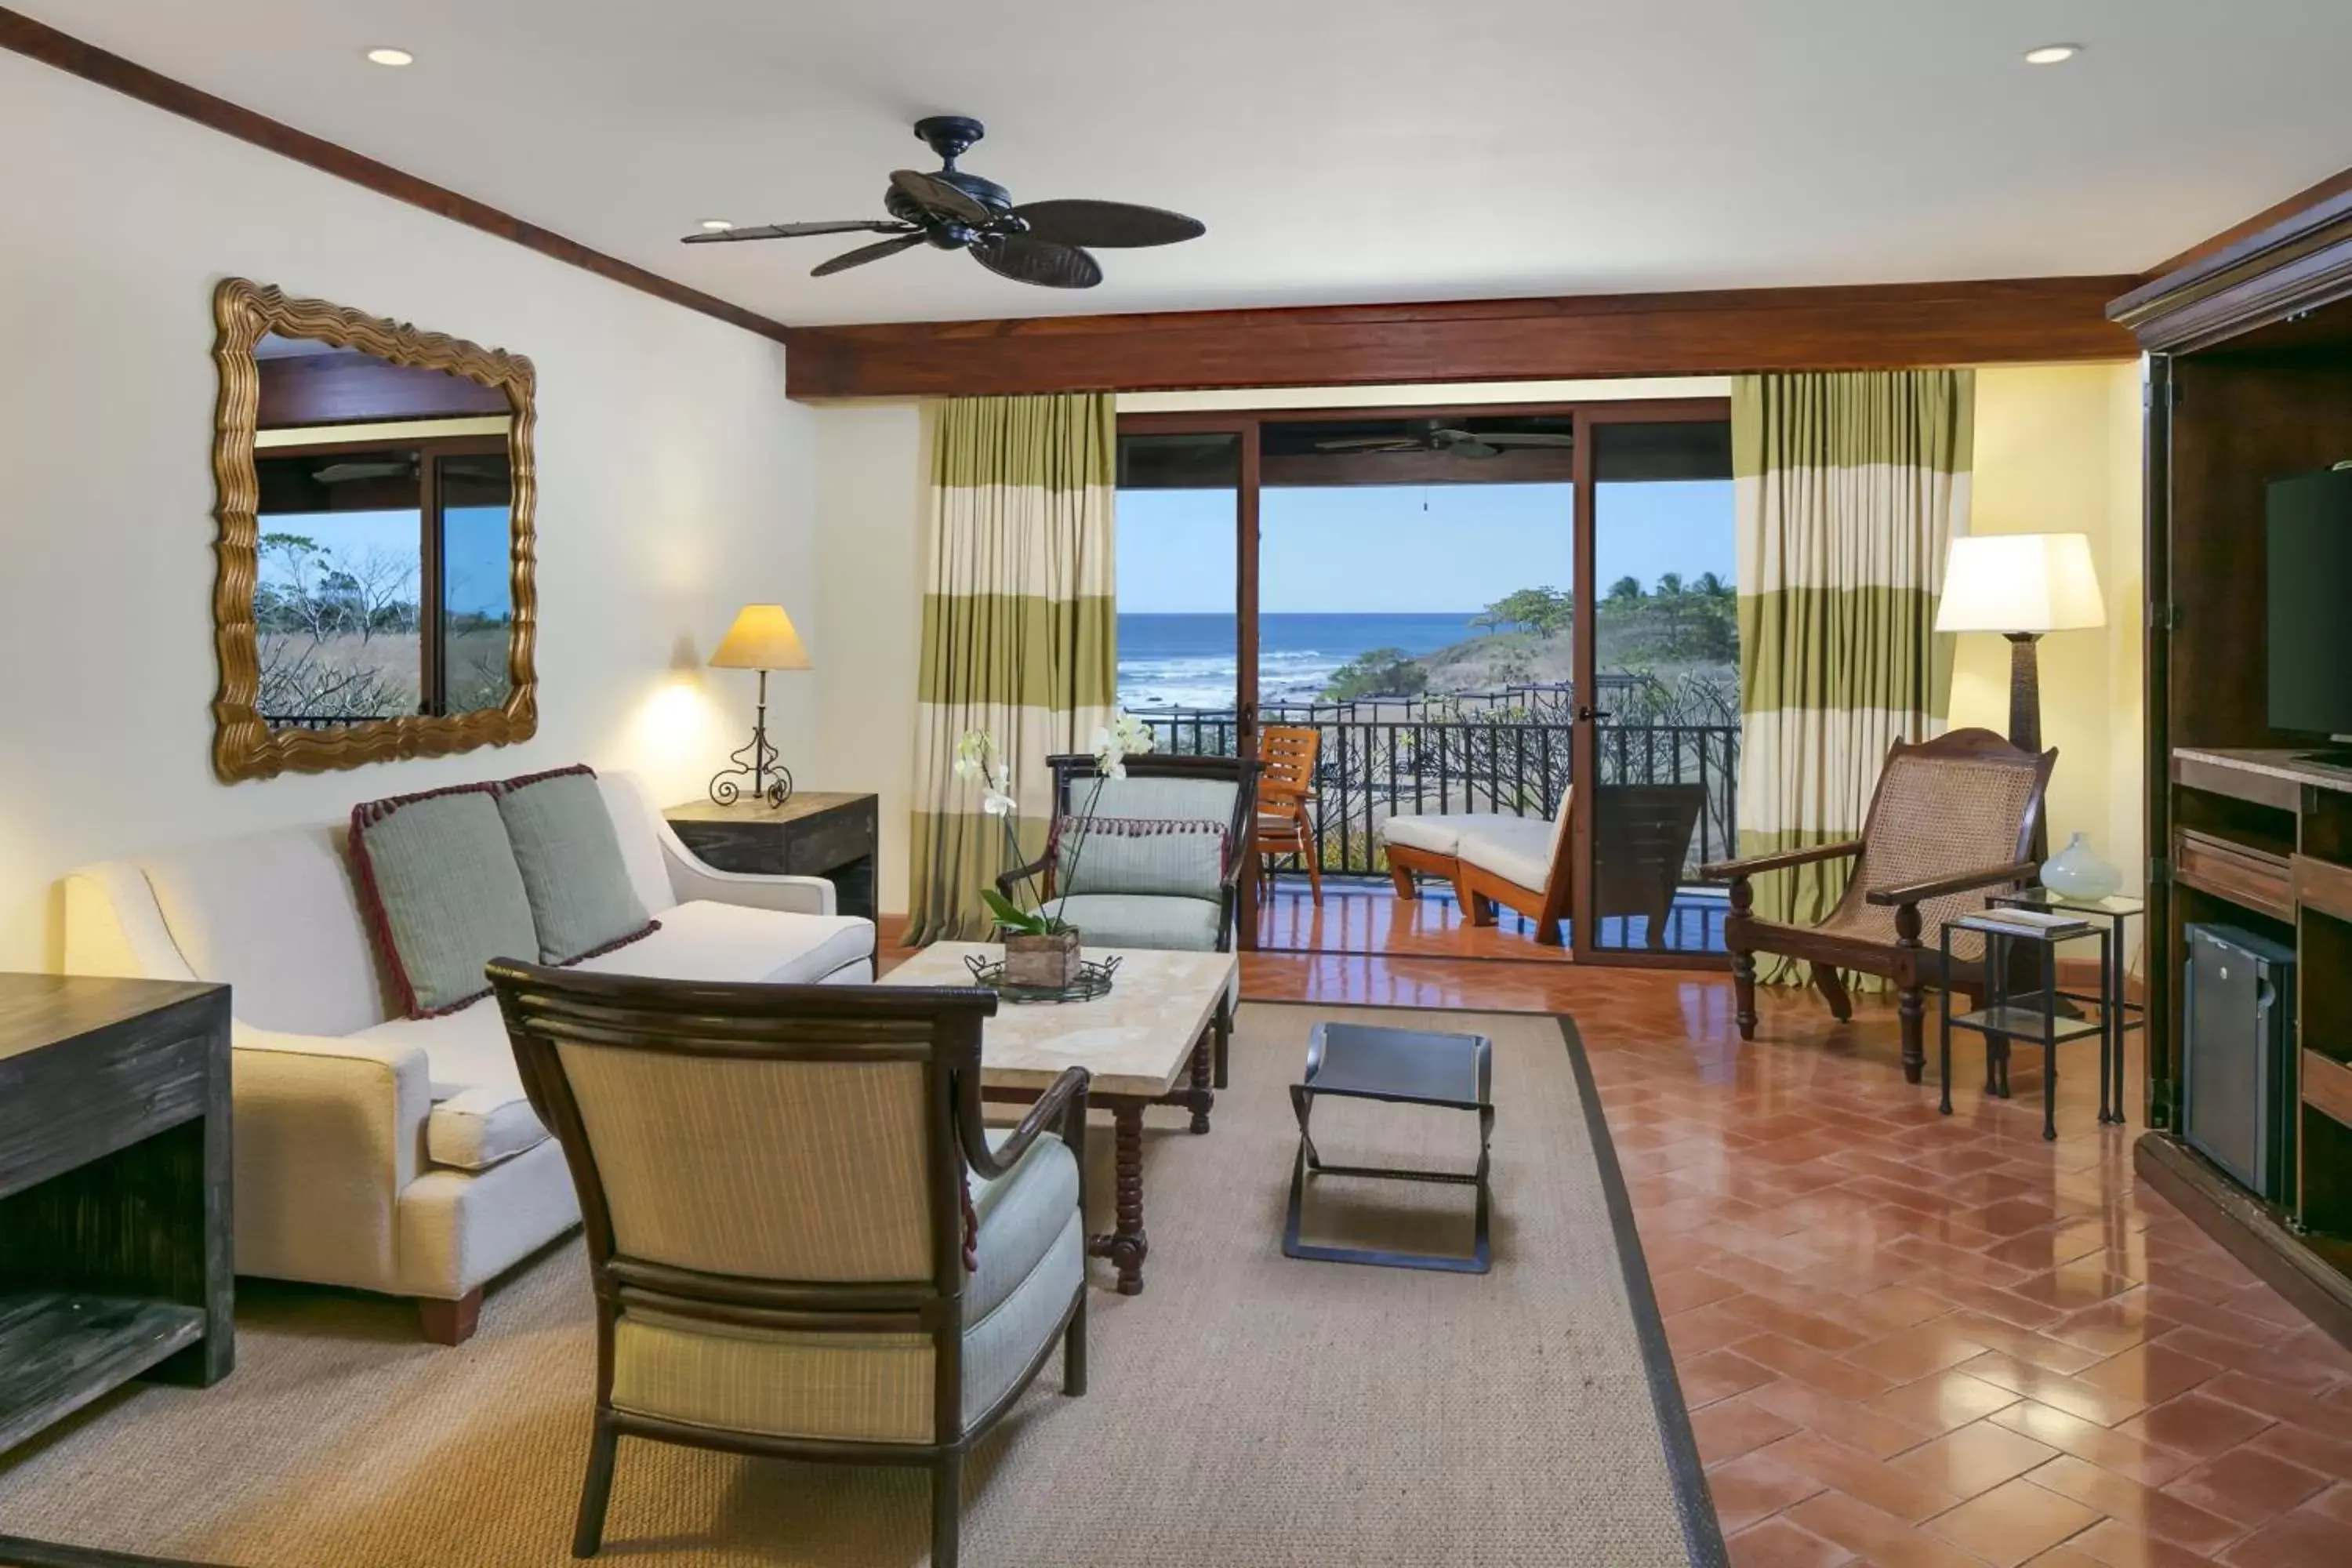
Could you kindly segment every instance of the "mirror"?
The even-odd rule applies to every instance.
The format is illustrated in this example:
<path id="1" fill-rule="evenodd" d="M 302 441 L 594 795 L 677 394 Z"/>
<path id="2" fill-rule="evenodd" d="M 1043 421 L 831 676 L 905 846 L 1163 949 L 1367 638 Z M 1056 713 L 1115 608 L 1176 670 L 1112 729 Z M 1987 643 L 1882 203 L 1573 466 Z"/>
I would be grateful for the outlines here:
<path id="1" fill-rule="evenodd" d="M 534 732 L 531 432 L 534 375 L 529 360 L 235 279 L 215 291 L 220 398 L 215 453 L 217 510 L 215 772 L 230 781 L 510 743 Z"/>

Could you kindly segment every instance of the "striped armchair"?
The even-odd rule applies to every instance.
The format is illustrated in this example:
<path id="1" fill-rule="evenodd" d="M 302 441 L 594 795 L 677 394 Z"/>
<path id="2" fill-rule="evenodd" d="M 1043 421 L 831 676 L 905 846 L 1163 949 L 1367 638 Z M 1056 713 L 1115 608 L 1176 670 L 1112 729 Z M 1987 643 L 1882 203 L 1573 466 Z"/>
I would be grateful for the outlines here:
<path id="1" fill-rule="evenodd" d="M 596 1297 L 599 1344 L 593 1433 L 572 1550 L 583 1558 L 598 1552 L 620 1435 L 741 1452 L 865 1464 L 923 1465 L 932 1472 L 932 1563 L 950 1568 L 957 1562 L 962 1458 L 1014 1402 L 1060 1342 L 1066 1394 L 1085 1393 L 1086 1332 L 1082 1174 L 1087 1073 L 1070 1068 L 1008 1134 L 982 1128 L 979 1075 L 982 1022 L 997 1005 L 993 993 L 971 990 L 674 983 L 499 962 L 490 971 L 530 1102 L 561 1142 L 580 1198 Z"/>

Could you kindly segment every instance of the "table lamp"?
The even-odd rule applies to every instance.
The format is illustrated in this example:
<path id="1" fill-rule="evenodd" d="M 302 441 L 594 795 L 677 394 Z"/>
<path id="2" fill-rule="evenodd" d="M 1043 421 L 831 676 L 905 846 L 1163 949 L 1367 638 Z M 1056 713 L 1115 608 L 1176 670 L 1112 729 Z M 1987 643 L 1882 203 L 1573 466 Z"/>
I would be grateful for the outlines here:
<path id="1" fill-rule="evenodd" d="M 2080 533 L 1962 536 L 1952 540 L 1936 627 L 1938 633 L 1998 632 L 2012 645 L 2009 740 L 2021 750 L 2039 753 L 2042 746 L 2036 643 L 2048 632 L 2099 627 L 2106 622 L 2087 536 Z"/>
<path id="2" fill-rule="evenodd" d="M 747 668 L 760 672 L 754 731 L 749 745 L 730 754 L 730 765 L 712 777 L 709 792 L 714 804 L 733 805 L 746 793 L 737 780 L 749 774 L 751 795 L 765 799 L 772 807 L 782 807 L 793 794 L 793 781 L 767 736 L 765 723 L 767 673 L 772 670 L 806 670 L 813 667 L 788 616 L 781 605 L 752 605 L 743 606 L 709 661 L 713 668 Z"/>

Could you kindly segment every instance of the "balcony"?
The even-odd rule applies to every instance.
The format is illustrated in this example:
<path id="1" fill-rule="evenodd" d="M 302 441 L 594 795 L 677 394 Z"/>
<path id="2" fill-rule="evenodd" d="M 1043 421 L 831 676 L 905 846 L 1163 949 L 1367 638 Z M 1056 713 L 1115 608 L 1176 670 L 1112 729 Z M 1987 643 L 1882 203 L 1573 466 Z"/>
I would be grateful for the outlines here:
<path id="1" fill-rule="evenodd" d="M 1549 818 L 1572 778 L 1573 690 L 1560 684 L 1438 697 L 1267 705 L 1260 710 L 1260 724 L 1312 727 L 1322 734 L 1316 774 L 1315 855 L 1325 877 L 1386 878 L 1379 825 L 1398 813 L 1490 812 Z M 1705 790 L 1705 802 L 1686 855 L 1670 948 L 1720 952 L 1721 890 L 1697 883 L 1699 866 L 1735 855 L 1739 730 L 1735 695 L 1712 683 L 1664 683 L 1646 675 L 1604 675 L 1597 683 L 1599 785 L 1696 784 Z M 1140 713 L 1161 750 L 1201 754 L 1233 754 L 1236 745 L 1237 716 L 1229 709 L 1154 709 Z M 1623 944 L 1603 929 L 1604 945 Z"/>

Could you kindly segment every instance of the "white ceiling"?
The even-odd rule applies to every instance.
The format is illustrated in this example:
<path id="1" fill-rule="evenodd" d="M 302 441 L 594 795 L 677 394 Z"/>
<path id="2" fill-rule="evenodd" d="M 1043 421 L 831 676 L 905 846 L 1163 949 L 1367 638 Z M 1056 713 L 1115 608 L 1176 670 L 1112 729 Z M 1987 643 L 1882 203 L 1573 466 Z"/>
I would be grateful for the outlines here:
<path id="1" fill-rule="evenodd" d="M 41 20 L 166 73 L 791 324 L 1231 306 L 2137 271 L 2352 163 L 2352 4 L 2345 0 L 14 0 Z M 857 236 L 688 247 L 676 242 L 706 216 L 755 222 L 877 216 L 887 170 L 931 166 L 909 123 L 942 110 L 980 116 L 991 134 L 963 163 L 1026 199 L 1084 195 L 1171 206 L 1206 221 L 1206 238 L 1162 250 L 1102 252 L 1107 283 L 1070 294 L 1001 280 L 965 258 L 919 250 L 824 280 L 805 274 Z M 2060 38 L 2088 46 L 2068 65 L 2029 68 L 2021 52 Z M 411 49 L 415 66 L 387 70 L 362 58 L 380 44 Z"/>

